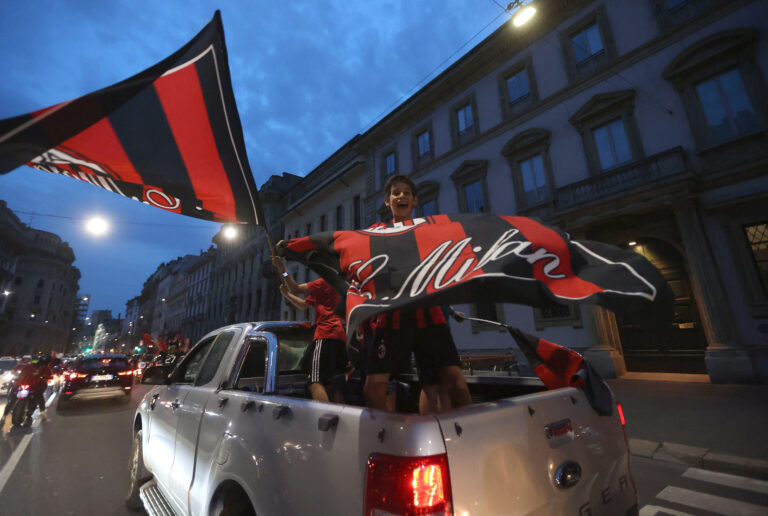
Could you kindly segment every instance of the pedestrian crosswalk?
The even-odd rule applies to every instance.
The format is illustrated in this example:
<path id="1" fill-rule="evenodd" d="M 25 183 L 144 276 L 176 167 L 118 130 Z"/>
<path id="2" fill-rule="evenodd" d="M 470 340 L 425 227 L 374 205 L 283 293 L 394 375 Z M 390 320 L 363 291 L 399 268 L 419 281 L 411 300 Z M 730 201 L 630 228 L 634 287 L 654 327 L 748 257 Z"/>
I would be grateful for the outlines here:
<path id="1" fill-rule="evenodd" d="M 639 516 L 691 516 L 705 514 L 715 514 L 727 516 L 768 516 L 768 481 L 766 481 L 730 474 L 717 472 L 696 468 L 688 468 L 681 476 L 677 485 L 668 485 L 657 494 L 654 503 L 643 506 L 639 512 Z"/>

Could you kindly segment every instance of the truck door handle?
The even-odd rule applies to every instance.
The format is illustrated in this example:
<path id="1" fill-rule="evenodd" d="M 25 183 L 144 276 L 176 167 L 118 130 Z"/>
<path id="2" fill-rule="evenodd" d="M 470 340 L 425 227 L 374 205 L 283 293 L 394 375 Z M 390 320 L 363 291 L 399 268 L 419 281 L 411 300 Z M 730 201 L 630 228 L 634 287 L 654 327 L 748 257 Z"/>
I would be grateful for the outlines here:
<path id="1" fill-rule="evenodd" d="M 154 410 L 156 402 L 159 396 L 159 394 L 154 394 L 151 399 L 150 403 L 149 404 L 150 410 Z"/>
<path id="2" fill-rule="evenodd" d="M 324 432 L 337 427 L 339 420 L 339 416 L 334 414 L 323 414 L 318 420 L 318 430 Z"/>
<path id="3" fill-rule="evenodd" d="M 172 411 L 173 410 L 178 409 L 180 406 L 179 400 L 177 399 L 175 399 L 171 404 Z"/>
<path id="4" fill-rule="evenodd" d="M 228 398 L 219 398 L 218 401 L 218 405 L 219 407 L 223 407 L 228 401 Z"/>
<path id="5" fill-rule="evenodd" d="M 288 406 L 284 405 L 278 405 L 273 409 L 273 413 L 272 414 L 274 419 L 279 419 L 284 416 L 288 415 L 290 413 L 290 409 Z"/>

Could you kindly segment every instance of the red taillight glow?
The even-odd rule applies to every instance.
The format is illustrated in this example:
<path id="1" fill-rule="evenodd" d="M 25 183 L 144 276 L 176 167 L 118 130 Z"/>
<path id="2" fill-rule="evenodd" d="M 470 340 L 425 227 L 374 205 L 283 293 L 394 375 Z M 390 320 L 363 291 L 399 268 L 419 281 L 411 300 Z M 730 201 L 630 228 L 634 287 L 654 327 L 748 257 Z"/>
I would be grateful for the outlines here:
<path id="1" fill-rule="evenodd" d="M 70 374 L 69 372 L 69 378 L 70 380 L 79 378 L 83 378 L 87 376 L 86 374 L 83 374 L 75 372 L 71 372 Z"/>
<path id="2" fill-rule="evenodd" d="M 118 375 L 122 376 L 126 376 L 134 374 L 133 373 L 133 371 L 130 370 L 126 371 L 118 372 Z"/>
<path id="3" fill-rule="evenodd" d="M 406 516 L 435 515 L 447 515 L 452 514 L 450 481 L 446 454 L 424 457 L 404 457 L 381 454 L 373 454 L 369 457 L 365 499 L 365 516 L 375 515 L 378 510 Z"/>
<path id="4" fill-rule="evenodd" d="M 20 385 L 19 388 L 21 390 L 29 390 L 30 386 L 28 385 Z"/>
<path id="5" fill-rule="evenodd" d="M 627 425 L 626 424 L 624 415 L 623 410 L 620 403 L 617 403 L 617 409 L 619 416 L 622 427 L 623 426 Z"/>

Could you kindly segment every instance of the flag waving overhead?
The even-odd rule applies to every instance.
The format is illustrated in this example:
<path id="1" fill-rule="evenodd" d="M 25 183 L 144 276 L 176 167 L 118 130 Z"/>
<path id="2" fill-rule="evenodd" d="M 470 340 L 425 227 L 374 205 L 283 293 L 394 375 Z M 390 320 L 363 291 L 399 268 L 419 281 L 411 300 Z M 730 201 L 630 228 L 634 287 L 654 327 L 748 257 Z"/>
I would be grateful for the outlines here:
<path id="1" fill-rule="evenodd" d="M 435 216 L 363 230 L 326 233 L 291 240 L 280 251 L 286 258 L 303 262 L 330 282 L 339 292 L 346 292 L 347 334 L 352 336 L 358 324 L 380 312 L 410 306 L 414 307 L 469 302 L 504 302 L 541 306 L 587 302 L 615 311 L 636 322 L 662 323 L 672 319 L 672 294 L 661 273 L 641 255 L 610 245 L 588 241 L 575 241 L 559 230 L 527 218 L 484 214 L 436 215 Z"/>
<path id="2" fill-rule="evenodd" d="M 256 188 L 246 155 L 242 130 L 231 85 L 221 17 L 219 11 L 198 35 L 170 57 L 133 77 L 85 96 L 31 113 L 0 121 L 0 175 L 25 164 L 46 172 L 65 175 L 165 210 L 208 220 L 226 222 L 263 223 Z"/>

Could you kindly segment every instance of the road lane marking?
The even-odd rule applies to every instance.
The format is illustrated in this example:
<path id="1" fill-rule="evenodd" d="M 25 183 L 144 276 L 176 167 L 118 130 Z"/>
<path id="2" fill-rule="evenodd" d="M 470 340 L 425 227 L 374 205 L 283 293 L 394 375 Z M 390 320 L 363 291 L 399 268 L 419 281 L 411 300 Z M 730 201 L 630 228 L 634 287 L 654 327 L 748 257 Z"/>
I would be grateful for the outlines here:
<path id="1" fill-rule="evenodd" d="M 7 462 L 0 471 L 0 492 L 1 494 L 6 484 L 34 435 L 34 429 L 38 427 L 41 420 L 39 416 L 34 418 L 33 422 L 31 426 L 32 432 L 25 435 Z M 55 390 L 46 401 L 46 407 L 48 407 L 52 402 L 56 395 L 56 391 Z M 39 410 L 35 412 L 39 415 Z"/>
<path id="2" fill-rule="evenodd" d="M 639 516 L 655 516 L 661 513 L 666 516 L 666 515 L 675 516 L 693 516 L 692 514 L 683 512 L 668 508 L 659 506 L 651 505 L 645 505 L 639 512 Z"/>
<path id="3" fill-rule="evenodd" d="M 672 486 L 666 486 L 656 497 L 667 501 L 684 505 L 720 514 L 726 514 L 730 516 L 764 516 L 768 511 L 768 507 L 749 503 L 727 498 Z"/>
<path id="4" fill-rule="evenodd" d="M 756 479 L 724 473 L 705 470 L 697 468 L 689 468 L 681 475 L 684 477 L 741 489 L 748 490 L 764 494 L 768 494 L 768 482 Z"/>

